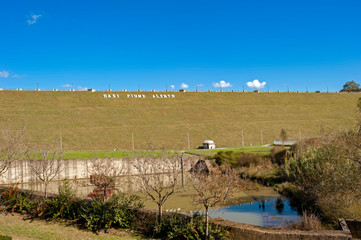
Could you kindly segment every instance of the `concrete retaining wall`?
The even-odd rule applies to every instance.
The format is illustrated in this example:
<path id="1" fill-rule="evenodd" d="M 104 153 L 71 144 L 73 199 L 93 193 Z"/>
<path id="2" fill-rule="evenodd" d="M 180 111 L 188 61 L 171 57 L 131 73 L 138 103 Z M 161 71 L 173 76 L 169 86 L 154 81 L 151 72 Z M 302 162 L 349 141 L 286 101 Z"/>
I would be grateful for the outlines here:
<path id="1" fill-rule="evenodd" d="M 219 220 L 215 222 L 219 225 L 227 228 L 232 238 L 232 239 L 257 240 L 306 240 L 345 240 L 352 239 L 351 235 L 347 232 L 339 230 L 314 230 L 310 231 L 290 229 L 274 228 L 270 228 L 262 227 L 251 225 L 246 224 L 236 223 L 224 220 Z"/>
<path id="2" fill-rule="evenodd" d="M 36 176 L 31 166 L 32 162 L 31 160 L 19 160 L 12 162 L 11 166 L 4 174 L 0 176 L 0 184 L 27 183 L 36 182 Z M 60 159 L 61 169 L 57 175 L 53 180 L 61 180 L 65 178 L 70 179 L 82 179 L 89 178 L 90 171 L 89 170 L 93 161 L 101 161 L 105 159 L 99 159 L 95 160 L 91 159 L 66 159 L 61 161 Z M 115 166 L 119 167 L 122 171 L 121 175 L 125 176 L 130 175 L 136 175 L 138 171 L 134 168 L 133 164 L 135 160 L 127 158 L 129 159 L 113 159 Z M 184 160 L 185 171 L 189 171 L 193 164 L 201 158 L 198 157 L 185 157 Z M 164 158 L 152 158 L 153 163 L 156 161 L 164 161 Z M 176 161 L 180 161 L 180 159 L 170 158 L 172 160 Z M 162 172 L 153 172 L 156 173 L 164 173 Z M 180 164 L 178 164 L 179 168 L 180 170 Z"/>
<path id="3" fill-rule="evenodd" d="M 361 239 L 361 220 L 347 219 L 343 220 L 346 222 L 348 228 L 351 233 L 353 238 Z"/>

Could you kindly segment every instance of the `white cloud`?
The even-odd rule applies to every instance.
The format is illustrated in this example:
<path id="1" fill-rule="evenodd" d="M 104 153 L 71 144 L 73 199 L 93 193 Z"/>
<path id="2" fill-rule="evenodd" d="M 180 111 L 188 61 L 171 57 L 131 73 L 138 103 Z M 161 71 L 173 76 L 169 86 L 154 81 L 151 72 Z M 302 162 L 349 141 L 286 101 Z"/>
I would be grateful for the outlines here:
<path id="1" fill-rule="evenodd" d="M 25 74 L 21 75 L 15 74 L 10 77 L 12 78 L 20 78 L 28 76 Z"/>
<path id="2" fill-rule="evenodd" d="M 205 85 L 203 84 L 198 84 L 195 86 L 199 87 L 203 87 Z"/>
<path id="3" fill-rule="evenodd" d="M 266 82 L 262 82 L 262 83 L 258 81 L 260 80 L 256 79 L 251 82 L 247 82 L 247 86 L 250 88 L 254 88 L 259 89 L 264 88 L 266 84 Z"/>
<path id="4" fill-rule="evenodd" d="M 70 84 L 65 84 L 63 85 L 62 86 L 62 87 L 67 88 L 71 88 L 73 86 Z"/>
<path id="5" fill-rule="evenodd" d="M 0 73 L 0 77 L 7 78 L 9 78 L 7 77 L 11 74 L 9 72 L 5 71 L 1 71 Z"/>
<path id="6" fill-rule="evenodd" d="M 188 84 L 184 83 L 182 83 L 181 86 L 182 89 L 187 89 L 189 87 Z"/>
<path id="7" fill-rule="evenodd" d="M 28 24 L 31 25 L 36 23 L 38 18 L 40 18 L 42 15 L 39 14 L 39 15 L 32 14 L 28 20 L 27 21 Z"/>
<path id="8" fill-rule="evenodd" d="M 88 88 L 86 87 L 79 86 L 78 85 L 77 90 L 82 91 L 87 91 Z"/>
<path id="9" fill-rule="evenodd" d="M 170 88 L 173 89 L 175 88 L 175 85 L 170 85 Z"/>
<path id="10" fill-rule="evenodd" d="M 219 82 L 213 83 L 213 86 L 216 88 L 223 88 L 230 87 L 233 86 L 229 83 L 231 82 L 226 82 L 223 80 L 222 80 Z"/>

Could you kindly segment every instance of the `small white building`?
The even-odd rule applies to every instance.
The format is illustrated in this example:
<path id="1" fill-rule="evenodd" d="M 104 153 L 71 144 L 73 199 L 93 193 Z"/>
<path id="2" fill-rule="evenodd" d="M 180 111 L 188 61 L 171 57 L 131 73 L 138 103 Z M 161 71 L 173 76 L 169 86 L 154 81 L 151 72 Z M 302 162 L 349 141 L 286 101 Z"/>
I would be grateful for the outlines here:
<path id="1" fill-rule="evenodd" d="M 96 92 L 96 89 L 88 88 L 87 91 L 90 92 Z"/>
<path id="2" fill-rule="evenodd" d="M 203 149 L 215 149 L 215 144 L 213 140 L 205 140 L 203 143 Z"/>

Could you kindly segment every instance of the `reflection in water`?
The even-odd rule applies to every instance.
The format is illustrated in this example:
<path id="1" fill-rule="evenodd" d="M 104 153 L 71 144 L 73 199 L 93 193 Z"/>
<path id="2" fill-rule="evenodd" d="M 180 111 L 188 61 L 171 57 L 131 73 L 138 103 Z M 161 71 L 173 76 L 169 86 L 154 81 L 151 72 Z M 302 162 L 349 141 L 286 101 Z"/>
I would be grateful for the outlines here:
<path id="1" fill-rule="evenodd" d="M 256 200 L 255 202 L 239 205 L 235 205 L 221 208 L 222 209 L 214 209 L 210 210 L 210 215 L 213 219 L 219 217 L 230 221 L 249 224 L 267 227 L 283 227 L 299 221 L 300 217 L 296 209 L 292 208 L 287 200 L 280 197 L 273 198 L 269 198 L 260 200 Z"/>
<path id="2" fill-rule="evenodd" d="M 295 209 L 292 208 L 287 200 L 283 198 L 271 188 L 267 188 L 257 191 L 247 191 L 243 193 L 243 196 L 239 196 L 238 201 L 239 205 L 232 205 L 218 209 L 210 209 L 210 217 L 215 218 L 219 217 L 230 221 L 268 227 L 274 227 L 285 226 L 300 220 L 300 217 Z M 192 198 L 188 190 L 184 191 L 181 191 L 170 197 L 164 206 L 165 210 L 181 208 L 179 212 L 185 212 L 201 210 L 202 208 L 193 204 L 192 202 Z M 135 176 L 124 176 L 117 179 L 117 189 L 122 192 L 135 192 L 139 191 L 139 177 Z M 94 188 L 88 179 L 83 179 L 81 180 L 73 180 L 73 187 L 78 197 L 86 197 Z M 43 191 L 44 187 L 43 183 L 33 183 L 29 184 L 20 184 L 19 188 L 28 189 L 34 191 Z M 61 181 L 54 181 L 49 184 L 48 188 L 50 193 L 58 193 L 58 187 Z M 145 201 L 145 206 L 149 208 L 157 207 L 146 203 Z"/>
<path id="3" fill-rule="evenodd" d="M 276 205 L 276 210 L 277 208 L 278 214 L 279 214 L 281 215 L 283 211 L 284 205 L 282 198 L 277 198 L 275 205 Z"/>

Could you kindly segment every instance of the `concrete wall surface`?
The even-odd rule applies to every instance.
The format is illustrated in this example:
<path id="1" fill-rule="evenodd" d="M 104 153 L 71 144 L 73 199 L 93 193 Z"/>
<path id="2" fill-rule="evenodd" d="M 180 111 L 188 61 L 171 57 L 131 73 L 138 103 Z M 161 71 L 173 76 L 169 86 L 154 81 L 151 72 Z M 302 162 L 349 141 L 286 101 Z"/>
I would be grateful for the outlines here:
<path id="1" fill-rule="evenodd" d="M 269 228 L 257 226 L 246 224 L 237 223 L 224 220 L 218 220 L 214 223 L 227 228 L 230 234 L 232 239 L 247 240 L 307 240 L 345 240 L 352 239 L 352 236 L 347 232 L 339 230 L 311 230 L 311 231 L 291 229 L 281 228 Z"/>
<path id="2" fill-rule="evenodd" d="M 361 239 L 361 220 L 347 219 L 345 219 L 347 226 L 351 233 L 353 238 Z"/>
<path id="3" fill-rule="evenodd" d="M 61 180 L 65 178 L 72 180 L 73 179 L 85 179 L 90 177 L 92 164 L 97 161 L 109 161 L 109 159 L 64 159 L 60 160 L 59 159 L 60 169 L 52 181 Z M 34 164 L 33 160 L 18 160 L 13 162 L 8 170 L 0 176 L 0 184 L 27 183 L 37 182 L 37 176 L 32 165 Z M 116 168 L 121 169 L 121 176 L 133 175 L 137 175 L 138 171 L 134 166 L 136 159 L 132 159 L 128 158 L 124 159 L 117 159 L 110 159 Z M 153 165 L 162 164 L 165 160 L 165 158 L 153 158 L 149 161 L 145 161 L 148 166 L 144 165 L 144 168 L 152 168 L 153 173 L 164 173 L 165 168 L 160 168 L 160 170 L 156 170 Z M 201 158 L 198 157 L 184 157 L 184 170 L 189 171 L 194 164 Z M 180 158 L 167 158 L 168 161 L 177 161 L 177 169 L 181 170 Z"/>

